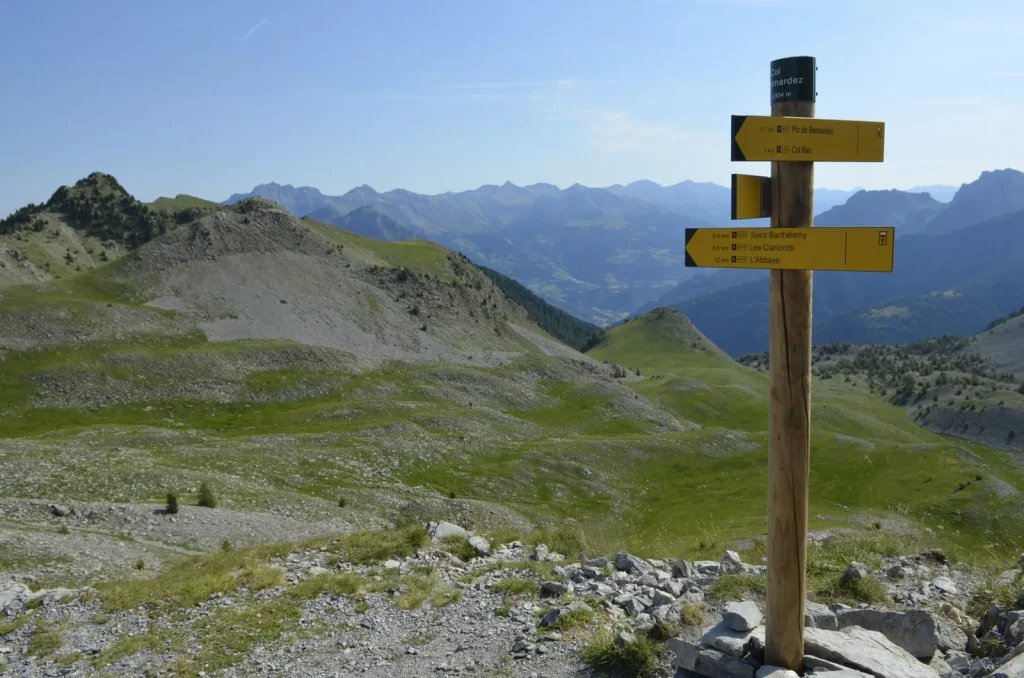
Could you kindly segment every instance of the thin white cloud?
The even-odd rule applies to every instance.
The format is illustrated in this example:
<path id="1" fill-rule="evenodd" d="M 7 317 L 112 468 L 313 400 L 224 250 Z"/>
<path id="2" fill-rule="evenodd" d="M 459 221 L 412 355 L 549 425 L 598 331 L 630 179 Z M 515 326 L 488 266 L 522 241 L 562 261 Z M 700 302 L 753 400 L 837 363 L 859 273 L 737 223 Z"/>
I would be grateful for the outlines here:
<path id="1" fill-rule="evenodd" d="M 1024 71 L 1020 72 L 1005 72 L 997 74 L 1003 77 L 1024 77 Z"/>
<path id="2" fill-rule="evenodd" d="M 248 39 L 260 28 L 268 21 L 265 17 L 258 23 L 249 30 L 243 38 L 243 42 Z"/>

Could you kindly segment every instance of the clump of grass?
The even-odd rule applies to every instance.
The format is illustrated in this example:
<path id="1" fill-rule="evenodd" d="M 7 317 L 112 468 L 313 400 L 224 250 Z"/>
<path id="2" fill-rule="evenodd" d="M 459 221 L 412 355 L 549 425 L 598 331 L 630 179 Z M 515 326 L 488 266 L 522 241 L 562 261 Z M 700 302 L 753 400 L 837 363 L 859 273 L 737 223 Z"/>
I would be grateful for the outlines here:
<path id="1" fill-rule="evenodd" d="M 73 652 L 60 655 L 53 658 L 53 662 L 57 667 L 66 668 L 71 666 L 83 658 L 83 654 L 80 652 Z"/>
<path id="2" fill-rule="evenodd" d="M 338 500 L 337 504 L 339 508 L 345 508 L 347 505 L 347 501 L 345 497 L 341 496 Z"/>
<path id="3" fill-rule="evenodd" d="M 444 549 L 453 555 L 464 561 L 468 561 L 476 557 L 476 551 L 469 542 L 468 537 L 455 535 L 443 537 L 442 542 Z"/>
<path id="4" fill-rule="evenodd" d="M 823 603 L 840 602 L 847 604 L 866 603 L 872 604 L 884 602 L 888 597 L 885 587 L 878 579 L 872 576 L 843 582 L 841 573 L 827 579 L 817 578 L 811 598 Z"/>
<path id="5" fill-rule="evenodd" d="M 40 620 L 36 624 L 29 637 L 29 641 L 27 651 L 27 655 L 41 658 L 51 655 L 63 645 L 63 633 L 58 629 L 53 629 Z"/>
<path id="6" fill-rule="evenodd" d="M 706 616 L 703 607 L 690 603 L 685 603 L 681 610 L 680 622 L 687 626 L 698 626 L 704 624 Z"/>
<path id="7" fill-rule="evenodd" d="M 664 642 L 678 635 L 679 629 L 676 625 L 671 622 L 665 621 L 658 621 L 647 630 L 647 637 L 656 642 Z"/>
<path id="8" fill-rule="evenodd" d="M 340 540 L 338 547 L 344 551 L 347 562 L 358 564 L 368 564 L 392 558 L 400 558 L 412 555 L 429 541 L 429 537 L 424 529 L 418 525 L 410 525 L 399 529 L 376 532 L 364 531 L 354 533 Z"/>
<path id="9" fill-rule="evenodd" d="M 450 587 L 444 587 L 439 589 L 435 589 L 431 595 L 431 604 L 436 608 L 441 608 L 455 603 L 461 601 L 463 597 L 463 593 L 461 589 Z"/>
<path id="10" fill-rule="evenodd" d="M 536 581 L 518 578 L 505 578 L 495 583 L 492 588 L 496 591 L 510 595 L 527 595 L 536 597 L 540 595 L 540 586 Z"/>
<path id="11" fill-rule="evenodd" d="M 709 589 L 709 596 L 719 600 L 738 600 L 748 596 L 753 593 L 764 593 L 766 589 L 766 577 L 751 575 L 726 574 L 719 577 L 714 581 Z"/>
<path id="12" fill-rule="evenodd" d="M 415 646 L 424 646 L 430 643 L 436 638 L 436 634 L 431 632 L 420 632 L 422 633 L 417 633 L 405 638 L 403 642 L 408 645 Z"/>
<path id="13" fill-rule="evenodd" d="M 967 611 L 972 617 L 979 618 L 985 615 L 990 605 L 994 603 L 1005 610 L 1014 609 L 1019 592 L 1024 588 L 1024 572 L 1013 581 L 1001 584 L 997 586 L 993 583 L 976 591 L 969 603 Z"/>
<path id="14" fill-rule="evenodd" d="M 521 561 L 512 561 L 503 563 L 496 565 L 496 569 L 505 569 L 517 571 L 531 571 L 544 576 L 550 577 L 556 565 L 554 563 L 528 560 Z"/>
<path id="15" fill-rule="evenodd" d="M 179 504 L 177 495 L 172 492 L 168 492 L 166 498 L 166 505 L 165 510 L 167 514 L 174 515 L 179 512 Z"/>
<path id="16" fill-rule="evenodd" d="M 430 598 L 437 583 L 437 579 L 436 575 L 430 576 L 416 575 L 412 575 L 404 578 L 405 590 L 395 598 L 395 603 L 398 608 L 406 610 L 417 609 L 428 599 Z"/>
<path id="17" fill-rule="evenodd" d="M 362 614 L 368 611 L 371 607 L 365 600 L 361 600 L 354 605 L 354 611 L 358 614 Z"/>
<path id="18" fill-rule="evenodd" d="M 525 542 L 525 537 L 520 530 L 513 528 L 502 528 L 492 533 L 491 536 L 493 543 L 498 545 L 505 544 L 517 541 L 521 542 Z"/>
<path id="19" fill-rule="evenodd" d="M 584 608 L 580 607 L 566 612 L 558 617 L 558 619 L 550 628 L 557 631 L 569 631 L 582 628 L 594 620 L 594 611 L 589 608 Z"/>
<path id="20" fill-rule="evenodd" d="M 225 539 L 221 545 L 221 550 L 225 552 L 232 551 L 234 547 L 232 543 L 229 539 Z"/>
<path id="21" fill-rule="evenodd" d="M 358 593 L 366 584 L 366 580 L 361 576 L 355 573 L 345 573 L 341 574 L 322 574 L 311 577 L 289 589 L 290 595 L 301 600 L 307 600 L 315 598 L 325 593 L 337 596 L 346 596 Z"/>
<path id="22" fill-rule="evenodd" d="M 586 542 L 581 530 L 563 526 L 558 528 L 547 528 L 534 531 L 528 541 L 533 544 L 545 544 L 551 551 L 565 555 L 571 560 L 581 552 L 586 550 Z"/>
<path id="23" fill-rule="evenodd" d="M 253 591 L 257 591 L 271 588 L 280 584 L 283 573 L 281 569 L 263 564 L 258 564 L 245 567 L 237 578 L 238 586 Z"/>
<path id="24" fill-rule="evenodd" d="M 208 482 L 204 480 L 201 483 L 197 495 L 197 505 L 202 507 L 211 508 L 215 508 L 217 505 L 217 499 L 211 487 Z"/>
<path id="25" fill-rule="evenodd" d="M 495 609 L 495 615 L 501 617 L 509 617 L 511 610 L 511 605 L 505 604 Z"/>
<path id="26" fill-rule="evenodd" d="M 648 678 L 657 674 L 657 644 L 649 638 L 638 637 L 632 642 L 621 645 L 617 644 L 615 634 L 611 631 L 602 631 L 591 638 L 583 648 L 581 654 L 583 661 L 592 667 L 600 674 L 607 674 L 626 677 Z"/>
<path id="27" fill-rule="evenodd" d="M 108 623 L 110 619 L 109 615 L 99 613 L 94 615 L 90 618 L 90 622 L 94 624 L 102 625 Z"/>
<path id="28" fill-rule="evenodd" d="M 0 637 L 8 635 L 27 623 L 31 619 L 30 615 L 22 615 L 11 620 L 11 621 L 0 623 Z"/>
<path id="29" fill-rule="evenodd" d="M 141 571 L 145 569 L 145 563 L 144 559 L 141 559 L 141 558 L 136 561 L 134 566 L 137 571 Z"/>
<path id="30" fill-rule="evenodd" d="M 253 585 L 257 580 L 265 581 L 271 577 L 270 573 L 259 570 L 268 555 L 289 549 L 278 545 L 267 545 L 241 550 L 224 550 L 201 556 L 196 556 L 177 563 L 155 577 L 146 579 L 141 578 L 97 584 L 104 612 L 132 609 L 141 606 L 153 608 L 187 608 L 206 600 L 214 593 L 228 593 L 243 585 Z"/>
<path id="31" fill-rule="evenodd" d="M 66 524 L 62 524 L 60 528 L 59 529 L 59 533 L 63 535 L 67 535 L 70 534 L 70 530 L 68 526 Z"/>
<path id="32" fill-rule="evenodd" d="M 225 608 L 196 623 L 196 636 L 198 643 L 194 655 L 183 651 L 176 652 L 178 659 L 169 667 L 174 675 L 195 675 L 201 670 L 210 675 L 243 661 L 250 649 L 258 644 L 270 644 L 280 639 L 283 634 L 297 629 L 301 613 L 298 602 L 290 599 L 278 599 L 268 601 L 246 608 Z"/>

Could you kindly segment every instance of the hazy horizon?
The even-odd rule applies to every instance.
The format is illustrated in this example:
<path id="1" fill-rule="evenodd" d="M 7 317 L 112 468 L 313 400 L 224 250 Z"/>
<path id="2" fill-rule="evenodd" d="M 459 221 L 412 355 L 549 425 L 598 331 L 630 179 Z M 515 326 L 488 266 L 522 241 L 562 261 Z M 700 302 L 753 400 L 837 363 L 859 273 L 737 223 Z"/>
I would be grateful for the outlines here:
<path id="1" fill-rule="evenodd" d="M 54 189 L 96 171 L 111 173 L 143 201 L 181 192 L 219 200 L 267 181 L 312 186 L 332 195 L 366 183 L 383 192 L 397 187 L 430 195 L 501 183 L 607 186 L 645 178 L 667 186 L 686 179 L 728 185 L 730 173 L 767 173 L 767 164 L 729 162 L 730 115 L 768 113 L 768 64 L 773 59 L 806 53 L 818 58 L 818 117 L 885 121 L 887 130 L 885 163 L 818 163 L 815 183 L 836 190 L 956 186 L 972 181 L 983 171 L 1012 167 L 1024 154 L 1024 135 L 1015 134 L 1017 114 L 1024 102 L 1018 45 L 1024 36 L 1024 5 L 1006 0 L 967 6 L 949 1 L 893 3 L 820 0 L 644 0 L 627 6 L 609 1 L 483 5 L 460 0 L 437 8 L 414 3 L 230 2 L 182 7 L 111 0 L 97 4 L 70 4 L 53 13 L 46 4 L 12 3 L 0 8 L 0 56 L 15 66 L 0 73 L 0 88 L 9 104 L 0 110 L 0 126 L 9 131 L 0 154 L 0 214 L 48 198 Z"/>

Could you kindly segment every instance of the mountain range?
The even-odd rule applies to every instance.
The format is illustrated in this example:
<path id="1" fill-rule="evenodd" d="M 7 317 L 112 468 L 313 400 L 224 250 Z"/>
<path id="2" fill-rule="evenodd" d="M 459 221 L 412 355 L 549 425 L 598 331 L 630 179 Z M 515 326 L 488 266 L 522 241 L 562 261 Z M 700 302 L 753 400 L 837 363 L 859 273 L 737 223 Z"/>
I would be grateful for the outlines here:
<path id="1" fill-rule="evenodd" d="M 252 191 L 231 195 L 224 205 L 257 195 L 275 202 L 296 216 L 306 216 L 383 240 L 426 238 L 461 251 L 476 262 L 519 281 L 550 302 L 587 321 L 604 325 L 616 322 L 675 287 L 703 278 L 708 272 L 684 268 L 682 253 L 686 227 L 725 225 L 730 219 L 730 189 L 716 184 L 685 181 L 667 187 L 647 180 L 595 189 L 577 184 L 563 190 L 550 184 L 535 184 L 523 187 L 508 182 L 455 193 L 423 195 L 400 189 L 380 193 L 365 184 L 339 196 L 326 195 L 314 188 L 269 183 L 256 186 Z M 856 192 L 820 189 L 815 193 L 818 210 L 827 211 L 843 203 Z M 767 220 L 756 220 L 749 225 L 767 225 Z M 383 216 L 372 217 L 366 209 Z"/>
<path id="2" fill-rule="evenodd" d="M 991 320 L 1019 308 L 1024 298 L 1024 277 L 1021 273 L 1024 247 L 1024 174 L 1010 169 L 983 173 L 977 181 L 963 186 L 946 206 L 922 195 L 893 191 L 862 192 L 816 219 L 816 226 L 897 223 L 894 271 L 888 274 L 835 272 L 816 272 L 814 279 L 814 342 L 903 343 L 943 334 L 969 335 L 982 331 Z M 682 285 L 647 306 L 669 305 L 688 315 L 712 340 L 734 356 L 767 348 L 767 272 L 750 270 L 715 272 L 695 285 Z"/>

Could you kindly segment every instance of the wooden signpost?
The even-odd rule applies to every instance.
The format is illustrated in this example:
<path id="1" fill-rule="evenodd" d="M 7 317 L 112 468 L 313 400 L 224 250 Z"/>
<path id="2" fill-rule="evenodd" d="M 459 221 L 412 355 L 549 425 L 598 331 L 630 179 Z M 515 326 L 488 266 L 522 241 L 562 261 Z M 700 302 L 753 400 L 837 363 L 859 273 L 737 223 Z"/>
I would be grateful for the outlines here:
<path id="1" fill-rule="evenodd" d="M 813 161 L 852 162 L 882 162 L 884 155 L 884 123 L 815 119 L 816 66 L 814 57 L 800 56 L 771 62 L 771 117 L 732 116 L 732 161 L 772 161 L 771 178 L 733 175 L 733 219 L 771 217 L 771 229 L 687 229 L 686 265 L 731 268 L 770 268 L 770 377 L 767 600 L 765 663 L 798 671 L 802 669 L 804 646 L 811 395 L 812 270 L 892 271 L 895 234 L 892 227 L 813 229 Z"/>

